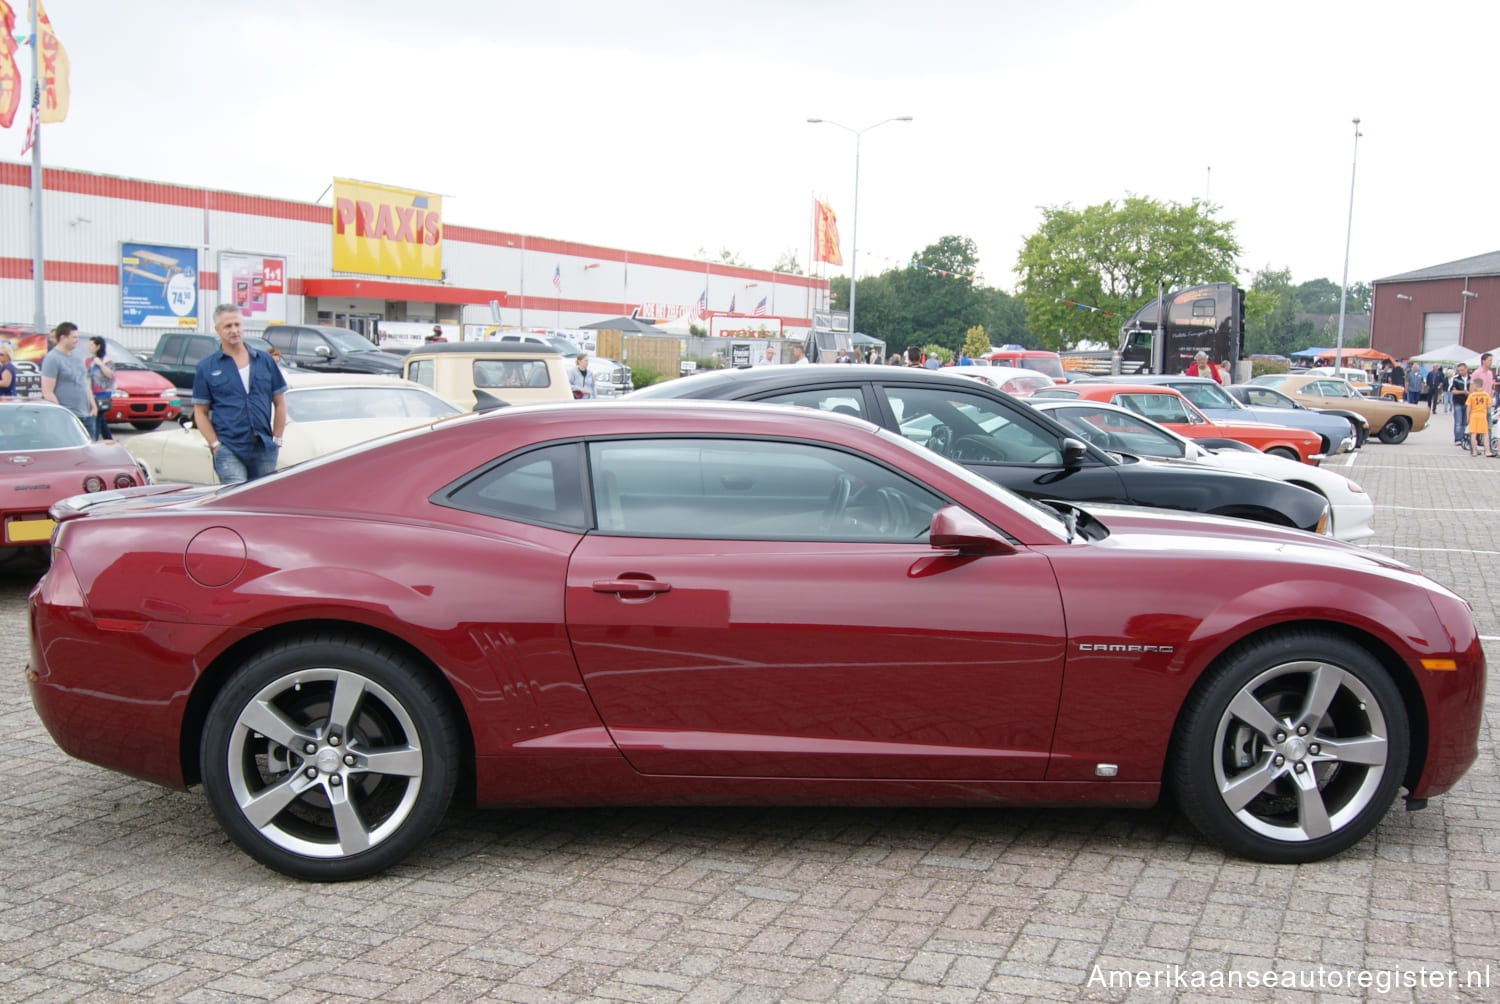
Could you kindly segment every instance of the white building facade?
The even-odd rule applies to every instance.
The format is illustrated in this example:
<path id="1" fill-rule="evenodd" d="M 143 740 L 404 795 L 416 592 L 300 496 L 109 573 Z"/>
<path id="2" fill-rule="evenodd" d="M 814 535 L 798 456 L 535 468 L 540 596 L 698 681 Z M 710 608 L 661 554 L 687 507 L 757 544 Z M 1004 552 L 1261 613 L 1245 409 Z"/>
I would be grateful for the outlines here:
<path id="1" fill-rule="evenodd" d="M 430 280 L 361 266 L 359 271 L 335 271 L 336 252 L 336 207 L 52 168 L 42 179 L 45 324 L 71 321 L 88 333 L 110 334 L 131 348 L 150 349 L 164 329 L 211 330 L 212 311 L 219 302 L 239 302 L 252 331 L 276 323 L 322 323 L 348 327 L 373 338 L 382 321 L 436 323 L 468 333 L 482 327 L 569 328 L 624 315 L 663 323 L 689 317 L 706 329 L 713 314 L 776 319 L 783 337 L 802 337 L 829 307 L 828 280 L 441 222 L 426 253 L 440 252 L 441 267 Z M 30 327 L 34 316 L 29 164 L 0 161 L 0 322 Z M 385 237 L 399 229 L 392 216 L 379 224 Z M 422 193 L 404 193 L 419 206 L 428 205 Z M 416 226 L 409 235 L 420 245 L 422 235 Z M 376 227 L 373 214 L 360 222 Z"/>

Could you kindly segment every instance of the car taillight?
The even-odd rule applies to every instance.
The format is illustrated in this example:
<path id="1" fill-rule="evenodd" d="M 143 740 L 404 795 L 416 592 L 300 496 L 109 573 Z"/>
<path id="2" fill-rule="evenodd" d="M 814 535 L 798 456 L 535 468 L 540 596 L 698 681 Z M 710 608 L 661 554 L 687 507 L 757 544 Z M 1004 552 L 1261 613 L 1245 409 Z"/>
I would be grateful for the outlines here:
<path id="1" fill-rule="evenodd" d="M 135 487 L 138 481 L 131 475 L 127 473 L 117 473 L 114 478 L 114 488 L 121 489 Z"/>
<path id="2" fill-rule="evenodd" d="M 96 475 L 91 475 L 86 477 L 83 483 L 83 490 L 87 493 L 96 493 L 104 490 L 106 486 L 104 479 Z"/>

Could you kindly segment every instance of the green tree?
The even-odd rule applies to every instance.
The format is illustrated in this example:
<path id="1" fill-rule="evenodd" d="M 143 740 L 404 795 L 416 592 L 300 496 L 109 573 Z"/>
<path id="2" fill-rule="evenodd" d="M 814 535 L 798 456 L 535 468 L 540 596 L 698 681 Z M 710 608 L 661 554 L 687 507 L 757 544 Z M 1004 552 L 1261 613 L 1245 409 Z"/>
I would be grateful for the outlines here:
<path id="1" fill-rule="evenodd" d="M 973 359 L 989 355 L 990 341 L 985 329 L 981 324 L 967 329 L 962 347 L 962 351 Z"/>
<path id="2" fill-rule="evenodd" d="M 1214 218 L 1215 206 L 1198 200 L 1184 204 L 1132 196 L 1119 203 L 1112 201 L 1078 210 L 1067 205 L 1043 207 L 1043 224 L 1024 242 L 1018 261 L 1021 294 L 1027 313 L 1027 326 L 1043 348 L 1064 349 L 1088 341 L 1116 344 L 1120 325 L 1148 300 L 1156 296 L 1158 280 L 1171 290 L 1202 283 L 1234 280 L 1239 247 L 1232 223 Z"/>
<path id="3" fill-rule="evenodd" d="M 1256 274 L 1246 294 L 1244 354 L 1288 354 L 1311 345 L 1315 329 L 1311 321 L 1298 321 L 1300 287 L 1293 287 L 1290 268 L 1276 270 L 1267 266 Z"/>
<path id="4" fill-rule="evenodd" d="M 798 260 L 796 249 L 787 249 L 782 252 L 773 266 L 773 271 L 801 275 L 805 274 Z"/>

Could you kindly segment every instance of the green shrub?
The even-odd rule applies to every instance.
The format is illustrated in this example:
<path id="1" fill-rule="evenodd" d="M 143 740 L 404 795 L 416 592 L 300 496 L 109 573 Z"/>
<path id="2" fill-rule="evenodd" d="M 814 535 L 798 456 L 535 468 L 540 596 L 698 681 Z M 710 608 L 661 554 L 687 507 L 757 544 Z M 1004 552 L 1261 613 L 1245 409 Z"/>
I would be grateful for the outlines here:
<path id="1" fill-rule="evenodd" d="M 631 370 L 632 382 L 634 389 L 640 389 L 654 384 L 666 379 L 666 375 L 653 367 L 644 365 L 632 366 Z"/>

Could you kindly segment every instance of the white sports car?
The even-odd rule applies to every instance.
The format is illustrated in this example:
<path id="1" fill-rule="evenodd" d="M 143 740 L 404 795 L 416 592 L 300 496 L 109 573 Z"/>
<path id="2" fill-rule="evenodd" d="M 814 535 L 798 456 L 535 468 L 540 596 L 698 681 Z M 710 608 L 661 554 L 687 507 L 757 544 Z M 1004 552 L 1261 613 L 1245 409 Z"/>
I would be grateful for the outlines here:
<path id="1" fill-rule="evenodd" d="M 1029 399 L 1028 403 L 1087 440 L 1111 452 L 1143 458 L 1147 462 L 1190 462 L 1269 477 L 1319 493 L 1328 501 L 1330 509 L 1329 534 L 1348 542 L 1373 536 L 1374 502 L 1357 483 L 1326 468 L 1304 464 L 1249 449 L 1210 449 L 1181 436 L 1133 412 L 1107 403 L 1072 399 Z"/>
<path id="2" fill-rule="evenodd" d="M 279 455 L 278 469 L 391 433 L 431 424 L 435 420 L 464 413 L 424 386 L 400 378 L 354 374 L 312 374 L 287 371 L 287 422 Z M 189 420 L 155 432 L 122 439 L 122 444 L 149 472 L 155 482 L 215 483 L 211 455 L 203 436 L 191 425 L 191 408 L 183 413 Z"/>

